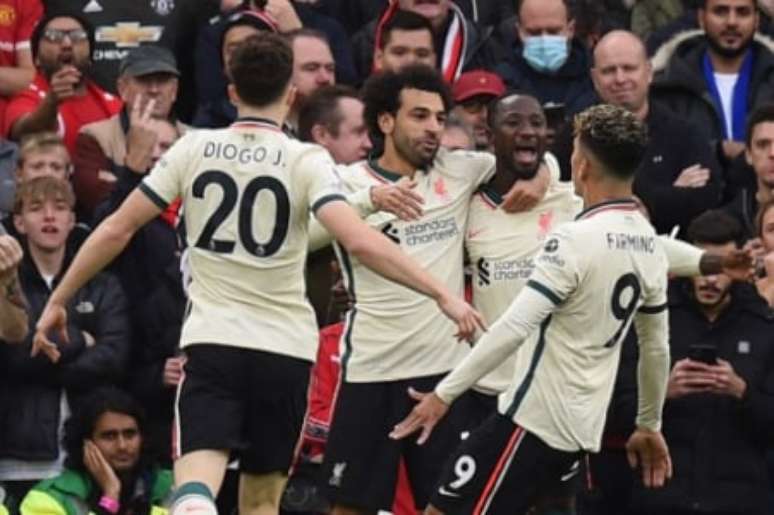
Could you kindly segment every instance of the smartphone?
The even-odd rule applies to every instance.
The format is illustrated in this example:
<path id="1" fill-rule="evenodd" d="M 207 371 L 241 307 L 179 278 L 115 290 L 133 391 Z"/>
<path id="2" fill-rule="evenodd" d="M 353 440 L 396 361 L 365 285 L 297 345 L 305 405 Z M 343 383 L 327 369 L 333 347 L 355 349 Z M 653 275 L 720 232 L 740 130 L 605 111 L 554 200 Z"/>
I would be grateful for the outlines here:
<path id="1" fill-rule="evenodd" d="M 717 364 L 717 350 L 714 345 L 706 344 L 692 344 L 689 348 L 689 357 L 691 360 L 713 365 Z"/>

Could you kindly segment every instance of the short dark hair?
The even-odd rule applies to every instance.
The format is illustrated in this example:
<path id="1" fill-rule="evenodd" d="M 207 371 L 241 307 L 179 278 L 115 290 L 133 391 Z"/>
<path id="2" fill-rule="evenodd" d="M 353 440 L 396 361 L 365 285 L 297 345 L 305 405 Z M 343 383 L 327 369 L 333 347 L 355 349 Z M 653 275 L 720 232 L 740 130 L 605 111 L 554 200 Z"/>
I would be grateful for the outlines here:
<path id="1" fill-rule="evenodd" d="M 721 245 L 733 242 L 737 246 L 741 245 L 744 240 L 744 230 L 741 223 L 733 216 L 724 210 L 720 209 L 713 209 L 704 212 L 693 220 L 688 226 L 686 234 L 689 241 L 694 244 L 712 244 Z"/>
<path id="2" fill-rule="evenodd" d="M 622 180 L 628 180 L 632 179 L 638 167 L 647 148 L 648 136 L 646 125 L 632 113 L 624 108 L 607 104 L 601 104 L 589 108 L 577 115 L 575 119 L 575 134 L 585 149 L 591 152 L 604 168 L 607 175 Z"/>
<path id="3" fill-rule="evenodd" d="M 38 49 L 40 41 L 47 26 L 51 21 L 57 18 L 70 18 L 75 20 L 81 25 L 82 29 L 86 31 L 89 44 L 89 56 L 93 53 L 95 46 L 95 39 L 94 28 L 89 21 L 79 14 L 74 12 L 61 10 L 55 10 L 48 13 L 38 22 L 33 31 L 30 38 L 30 43 L 33 60 L 37 58 Z"/>
<path id="4" fill-rule="evenodd" d="M 229 65 L 233 83 L 240 98 L 249 105 L 257 107 L 264 107 L 278 100 L 286 90 L 291 79 L 293 68 L 293 53 L 286 39 L 277 34 L 269 32 L 263 32 L 250 37 L 238 45 L 231 58 Z"/>
<path id="5" fill-rule="evenodd" d="M 539 105 L 540 101 L 533 95 L 523 90 L 508 90 L 500 96 L 492 99 L 487 105 L 487 125 L 490 129 L 494 129 L 496 120 L 496 116 L 499 112 L 501 101 L 515 95 L 524 96 L 528 96 L 536 100 Z"/>
<path id="6" fill-rule="evenodd" d="M 385 23 L 382 27 L 379 35 L 378 48 L 383 49 L 389 40 L 392 30 L 414 31 L 425 30 L 429 31 L 432 37 L 433 31 L 433 27 L 429 20 L 423 16 L 411 11 L 401 10 L 397 10 Z"/>
<path id="7" fill-rule="evenodd" d="M 330 47 L 330 43 L 329 39 L 325 33 L 315 29 L 303 27 L 304 28 L 295 29 L 283 34 L 292 48 L 292 46 L 295 40 L 300 37 L 307 37 L 317 39 L 323 42 Z"/>
<path id="8" fill-rule="evenodd" d="M 395 115 L 401 106 L 400 94 L 405 89 L 415 89 L 440 94 L 446 111 L 450 111 L 453 106 L 453 101 L 450 88 L 438 71 L 425 65 L 410 65 L 398 71 L 386 71 L 372 75 L 363 86 L 363 97 L 365 105 L 364 115 L 366 123 L 371 134 L 382 134 L 377 120 L 381 114 L 388 113 Z"/>
<path id="9" fill-rule="evenodd" d="M 86 398 L 79 402 L 64 426 L 63 446 L 66 452 L 65 466 L 76 471 L 87 471 L 83 459 L 83 450 L 84 440 L 91 439 L 98 419 L 104 414 L 110 412 L 117 413 L 131 417 L 136 421 L 140 434 L 144 437 L 145 430 L 145 414 L 139 403 L 126 393 L 114 387 L 103 387 L 94 391 Z M 141 453 L 141 463 L 146 460 L 142 458 L 148 455 L 146 442 L 144 438 Z"/>
<path id="10" fill-rule="evenodd" d="M 702 10 L 706 9 L 706 5 L 709 0 L 688 0 L 687 2 L 683 2 L 688 4 L 687 7 L 690 8 L 694 7 Z M 758 0 L 750 0 L 753 5 L 753 9 L 759 10 L 758 4 Z"/>
<path id="11" fill-rule="evenodd" d="M 567 14 L 567 18 L 568 22 L 571 20 L 575 19 L 575 13 L 576 11 L 575 6 L 576 0 L 561 0 L 566 10 Z M 520 20 L 521 10 L 524 0 L 516 0 L 515 7 L 515 11 L 516 19 Z"/>
<path id="12" fill-rule="evenodd" d="M 312 93 L 304 102 L 299 112 L 298 123 L 298 133 L 300 141 L 313 142 L 312 129 L 317 125 L 323 125 L 334 137 L 338 137 L 339 127 L 343 119 L 338 100 L 345 98 L 359 99 L 358 92 L 349 86 L 339 85 L 331 85 L 322 87 Z"/>
<path id="13" fill-rule="evenodd" d="M 762 104 L 754 110 L 748 118 L 746 128 L 746 146 L 750 149 L 752 142 L 752 138 L 754 130 L 760 124 L 769 122 L 774 124 L 774 103 Z"/>

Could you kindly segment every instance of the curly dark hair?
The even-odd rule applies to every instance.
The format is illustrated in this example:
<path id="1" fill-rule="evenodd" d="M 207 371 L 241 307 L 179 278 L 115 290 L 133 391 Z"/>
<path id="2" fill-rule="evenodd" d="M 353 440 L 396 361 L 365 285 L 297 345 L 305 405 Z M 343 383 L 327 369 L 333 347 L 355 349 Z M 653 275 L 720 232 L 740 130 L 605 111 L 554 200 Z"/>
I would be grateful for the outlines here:
<path id="1" fill-rule="evenodd" d="M 601 104 L 587 109 L 576 116 L 575 121 L 575 135 L 579 138 L 580 142 L 600 163 L 608 175 L 623 180 L 632 179 L 648 146 L 648 133 L 646 125 L 632 113 L 624 108 L 607 104 Z"/>
<path id="2" fill-rule="evenodd" d="M 87 471 L 83 459 L 83 449 L 84 441 L 92 437 L 98 419 L 107 412 L 119 413 L 134 418 L 137 423 L 140 434 L 144 436 L 145 424 L 145 413 L 139 403 L 126 393 L 114 387 L 104 387 L 96 390 L 80 402 L 65 424 L 64 429 L 63 445 L 67 455 L 65 466 L 70 469 L 78 471 Z M 149 453 L 144 438 L 138 465 L 142 466 L 148 463 Z"/>
<path id="3" fill-rule="evenodd" d="M 450 89 L 439 72 L 425 65 L 410 65 L 397 72 L 389 71 L 373 75 L 364 83 L 362 96 L 365 104 L 364 117 L 368 128 L 371 134 L 382 134 L 378 124 L 378 119 L 381 114 L 388 113 L 395 115 L 401 106 L 401 92 L 405 89 L 413 89 L 440 94 L 446 111 L 450 111 L 453 106 L 453 101 Z"/>
<path id="4" fill-rule="evenodd" d="M 293 53 L 291 47 L 286 38 L 278 34 L 267 32 L 262 32 L 248 38 L 237 46 L 227 65 L 233 80 L 234 85 L 239 96 L 245 103 L 255 107 L 264 107 L 273 103 L 282 97 L 291 79 L 293 67 Z"/>

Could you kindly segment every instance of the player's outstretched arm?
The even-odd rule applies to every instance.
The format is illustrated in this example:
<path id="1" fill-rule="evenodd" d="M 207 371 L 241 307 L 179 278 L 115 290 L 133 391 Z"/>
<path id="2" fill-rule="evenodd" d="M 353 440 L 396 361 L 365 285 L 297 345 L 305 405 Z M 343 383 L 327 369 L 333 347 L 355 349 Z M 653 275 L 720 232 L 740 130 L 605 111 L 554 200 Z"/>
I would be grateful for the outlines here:
<path id="1" fill-rule="evenodd" d="M 393 214 L 402 220 L 407 221 L 417 220 L 422 214 L 423 198 L 413 190 L 416 186 L 416 182 L 407 178 L 403 178 L 396 183 L 367 187 L 346 195 L 347 201 L 355 210 L 359 217 L 363 219 L 377 212 L 385 212 Z M 310 220 L 309 229 L 309 242 L 308 246 L 309 252 L 314 252 L 331 244 L 333 240 L 332 236 L 314 217 Z"/>
<path id="2" fill-rule="evenodd" d="M 749 281 L 754 277 L 755 269 L 755 261 L 749 249 L 737 249 L 725 254 L 713 254 L 688 243 L 662 235 L 659 239 L 667 257 L 670 274 L 680 277 L 688 277 L 702 275 L 711 275 L 723 273 L 738 281 Z"/>
<path id="3" fill-rule="evenodd" d="M 471 353 L 451 372 L 440 382 L 433 393 L 423 393 L 410 390 L 409 395 L 419 402 L 404 420 L 397 424 L 389 436 L 394 439 L 402 439 L 421 429 L 417 443 L 421 445 L 428 439 L 434 427 L 454 400 L 471 387 L 482 377 L 501 364 L 509 355 L 517 350 L 527 336 L 533 332 L 552 312 L 556 304 L 543 294 L 527 286 L 519 294 L 504 314 L 475 345 Z"/>
<path id="4" fill-rule="evenodd" d="M 66 330 L 66 316 L 65 305 L 79 289 L 115 258 L 126 246 L 136 231 L 146 223 L 160 214 L 162 210 L 137 188 L 130 195 L 116 212 L 107 218 L 97 227 L 83 244 L 58 286 L 52 293 L 36 326 L 32 349 L 33 356 L 43 351 L 53 362 L 59 360 L 59 352 L 55 344 L 49 340 L 47 335 L 54 330 L 58 332 L 63 341 L 68 341 Z"/>
<path id="5" fill-rule="evenodd" d="M 316 216 L 320 222 L 347 251 L 358 258 L 363 264 L 389 279 L 434 299 L 444 314 L 458 324 L 458 338 L 472 340 L 478 329 L 485 330 L 484 321 L 480 314 L 462 299 L 455 296 L 439 281 L 433 277 L 389 239 L 363 222 L 352 208 L 343 201 L 331 201 L 317 209 Z"/>
<path id="6" fill-rule="evenodd" d="M 640 351 L 638 366 L 638 380 L 639 402 L 636 424 L 637 429 L 627 444 L 627 452 L 630 465 L 634 468 L 640 466 L 645 487 L 661 487 L 672 474 L 672 466 L 667 446 L 660 432 L 664 400 L 666 395 L 669 370 L 668 327 L 668 315 L 666 304 L 661 304 L 655 307 L 645 307 L 640 309 L 634 320 L 637 332 Z"/>

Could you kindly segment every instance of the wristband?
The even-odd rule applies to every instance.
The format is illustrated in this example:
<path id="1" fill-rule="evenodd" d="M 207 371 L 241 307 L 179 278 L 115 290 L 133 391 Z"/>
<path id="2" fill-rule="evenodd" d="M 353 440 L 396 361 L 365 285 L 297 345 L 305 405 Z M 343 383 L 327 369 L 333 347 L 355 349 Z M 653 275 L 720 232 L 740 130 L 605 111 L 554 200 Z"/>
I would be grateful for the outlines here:
<path id="1" fill-rule="evenodd" d="M 117 514 L 119 510 L 120 506 L 118 501 L 110 497 L 103 495 L 99 502 L 99 506 L 104 509 L 108 512 L 112 514 Z"/>

